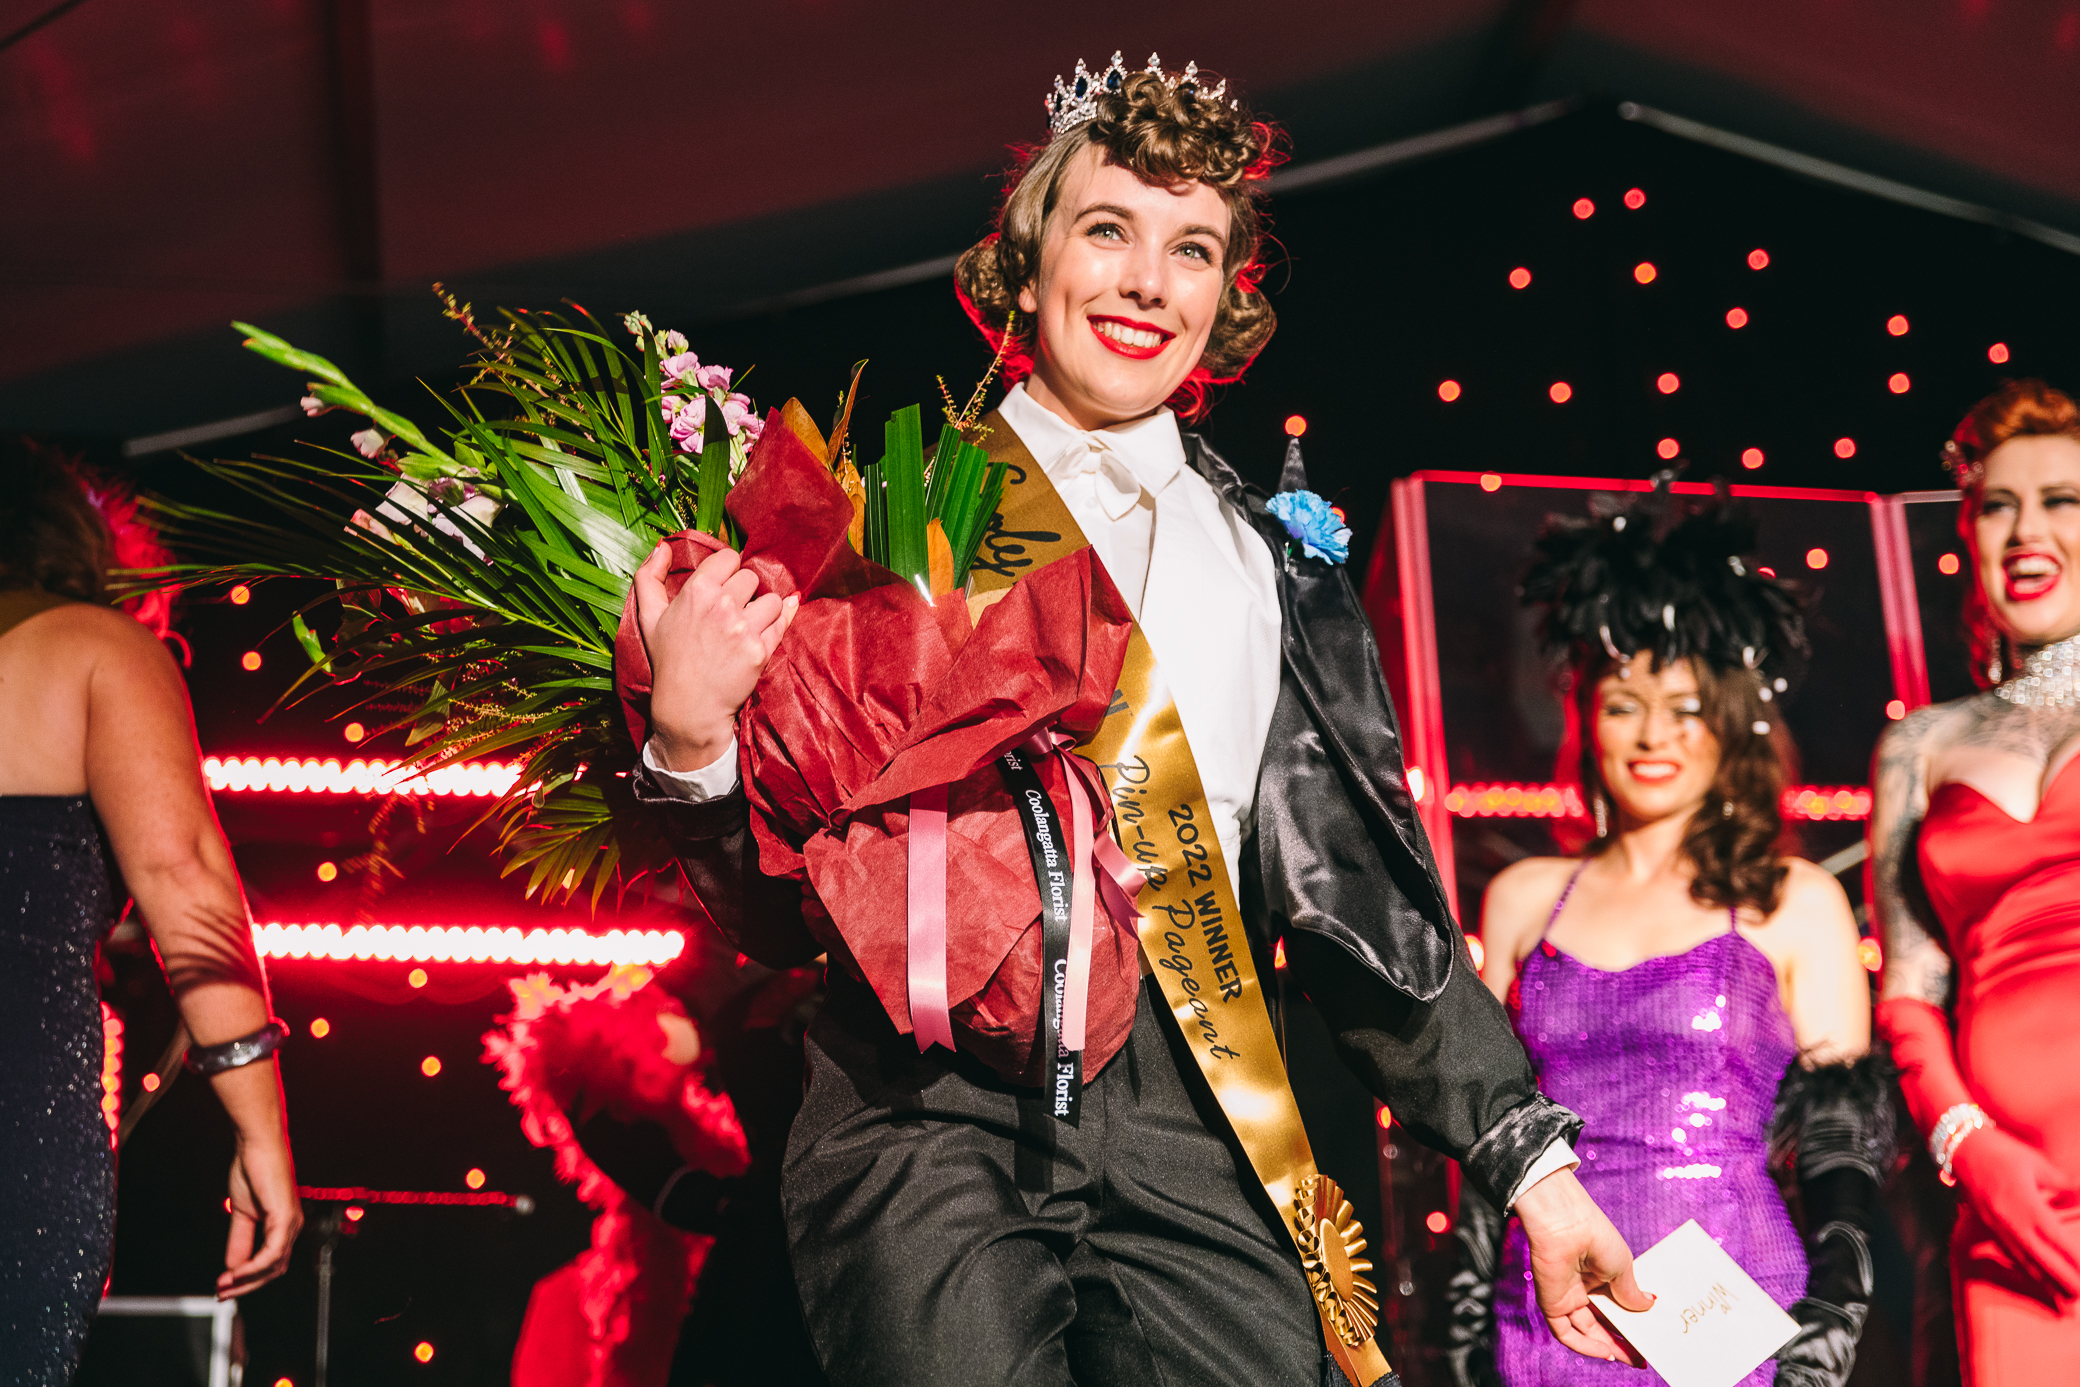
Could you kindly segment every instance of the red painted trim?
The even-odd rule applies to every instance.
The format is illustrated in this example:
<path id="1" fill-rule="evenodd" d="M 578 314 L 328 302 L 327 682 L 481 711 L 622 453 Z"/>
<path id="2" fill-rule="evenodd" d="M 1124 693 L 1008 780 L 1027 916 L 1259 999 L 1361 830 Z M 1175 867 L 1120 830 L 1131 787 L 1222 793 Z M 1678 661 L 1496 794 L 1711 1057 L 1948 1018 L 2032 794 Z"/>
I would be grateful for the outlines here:
<path id="1" fill-rule="evenodd" d="M 1909 712 L 1930 702 L 1927 664 L 1903 501 L 1898 497 L 1871 497 L 1870 511 L 1884 621 L 1895 695 Z"/>
<path id="2" fill-rule="evenodd" d="M 1424 794 L 1417 807 L 1437 860 L 1450 908 L 1458 915 L 1451 815 L 1444 809 L 1444 793 L 1450 782 L 1444 732 L 1423 474 L 1393 482 L 1391 496 L 1407 689 L 1407 706 L 1404 710 L 1411 764 L 1424 771 Z"/>
<path id="3" fill-rule="evenodd" d="M 1484 476 L 1498 476 L 1503 487 L 1532 487 L 1550 489 L 1625 492 L 1650 492 L 1655 483 L 1644 479 L 1591 478 L 1534 474 L 1501 473 L 1449 470 L 1425 470 L 1414 473 L 1409 480 L 1478 486 Z M 1818 488 L 1801 488 L 1732 484 L 1729 491 L 1736 498 L 1867 502 L 1875 496 L 1873 492 Z M 1710 495 L 1716 489 L 1708 483 L 1675 482 L 1670 489 L 1678 495 Z"/>

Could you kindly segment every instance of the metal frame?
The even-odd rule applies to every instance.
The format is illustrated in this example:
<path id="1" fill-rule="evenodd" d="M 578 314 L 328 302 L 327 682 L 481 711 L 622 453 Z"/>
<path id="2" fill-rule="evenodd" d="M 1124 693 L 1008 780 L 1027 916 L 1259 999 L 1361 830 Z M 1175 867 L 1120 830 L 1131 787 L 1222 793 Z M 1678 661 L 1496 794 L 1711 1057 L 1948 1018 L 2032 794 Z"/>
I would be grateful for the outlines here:
<path id="1" fill-rule="evenodd" d="M 97 1316 L 209 1319 L 213 1321 L 208 1387 L 239 1387 L 244 1366 L 233 1361 L 239 1306 L 236 1300 L 219 1300 L 211 1296 L 105 1296 L 100 1303 Z"/>

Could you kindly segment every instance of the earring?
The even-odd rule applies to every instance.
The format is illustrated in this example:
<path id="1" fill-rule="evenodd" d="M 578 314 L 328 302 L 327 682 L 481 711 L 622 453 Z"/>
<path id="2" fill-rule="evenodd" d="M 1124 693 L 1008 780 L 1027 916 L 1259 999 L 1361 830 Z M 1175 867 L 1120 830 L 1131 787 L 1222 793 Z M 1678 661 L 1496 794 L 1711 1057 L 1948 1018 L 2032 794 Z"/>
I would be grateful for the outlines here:
<path id="1" fill-rule="evenodd" d="M 1600 792 L 1595 795 L 1593 802 L 1593 812 L 1597 839 L 1603 839 L 1609 834 L 1606 803 L 1603 796 Z"/>
<path id="2" fill-rule="evenodd" d="M 1997 685 L 2003 681 L 2004 667 L 2003 651 L 2005 638 L 1997 633 L 1993 638 L 1991 653 L 1988 666 L 1988 675 L 1990 684 Z"/>
<path id="3" fill-rule="evenodd" d="M 1734 809 L 1730 799 L 1722 799 L 1722 819 L 1730 819 L 1733 817 Z"/>

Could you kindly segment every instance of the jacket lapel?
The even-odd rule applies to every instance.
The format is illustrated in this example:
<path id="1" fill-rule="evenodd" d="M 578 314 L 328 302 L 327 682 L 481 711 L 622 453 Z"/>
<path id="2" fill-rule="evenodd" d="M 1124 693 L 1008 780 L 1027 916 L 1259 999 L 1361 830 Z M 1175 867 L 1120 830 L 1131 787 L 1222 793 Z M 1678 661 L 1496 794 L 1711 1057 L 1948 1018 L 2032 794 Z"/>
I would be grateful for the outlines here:
<path id="1" fill-rule="evenodd" d="M 1185 433 L 1187 458 L 1221 497 L 1245 516 L 1272 551 L 1278 574 L 1284 667 L 1308 705 L 1325 743 L 1372 817 L 1422 869 L 1431 898 L 1415 902 L 1433 924 L 1455 929 L 1437 867 L 1408 790 L 1401 734 L 1385 685 L 1374 635 L 1344 568 L 1297 554 L 1282 521 L 1267 509 L 1265 494 L 1245 481 L 1199 434 Z M 1296 442 L 1289 447 L 1280 482 L 1281 491 L 1306 488 L 1305 472 Z M 1267 763 L 1278 755 L 1277 747 L 1266 747 Z"/>

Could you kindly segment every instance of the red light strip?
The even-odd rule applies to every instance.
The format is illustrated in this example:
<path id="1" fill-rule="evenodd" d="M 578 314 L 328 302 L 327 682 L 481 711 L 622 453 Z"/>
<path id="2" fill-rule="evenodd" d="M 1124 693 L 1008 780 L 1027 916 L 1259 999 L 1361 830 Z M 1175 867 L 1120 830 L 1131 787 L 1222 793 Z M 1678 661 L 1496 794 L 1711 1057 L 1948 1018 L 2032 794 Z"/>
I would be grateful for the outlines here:
<path id="1" fill-rule="evenodd" d="M 1410 476 L 1415 481 L 1480 485 L 1484 474 L 1498 477 L 1501 486 L 1615 492 L 1650 492 L 1656 483 L 1647 479 L 1594 478 L 1537 474 L 1492 473 L 1452 470 L 1425 469 Z M 1799 488 L 1735 483 L 1729 487 L 1734 498 L 1809 500 L 1869 503 L 1877 493 L 1829 488 Z M 1676 482 L 1670 486 L 1674 495 L 1712 495 L 1714 488 L 1710 483 Z"/>
<path id="2" fill-rule="evenodd" d="M 616 964 L 663 965 L 683 952 L 685 936 L 670 930 L 608 930 L 597 933 L 572 928 L 522 929 L 513 927 L 304 924 L 269 922 L 254 925 L 255 944 L 263 958 L 527 964 Z"/>
<path id="3" fill-rule="evenodd" d="M 370 795 L 395 793 L 485 797 L 507 794 L 519 777 L 521 767 L 515 763 L 475 762 L 453 764 L 422 775 L 403 773 L 398 762 L 379 760 L 298 759 L 297 758 L 205 757 L 202 767 L 212 792 L 274 792 Z"/>
<path id="4" fill-rule="evenodd" d="M 1455 785 L 1445 798 L 1445 808 L 1455 817 L 1552 818 L 1581 818 L 1587 815 L 1578 787 L 1569 785 L 1497 783 Z M 1779 808 L 1785 817 L 1813 821 L 1865 820 L 1870 816 L 1872 797 L 1868 788 L 1857 786 L 1798 786 L 1785 789 Z"/>
<path id="5" fill-rule="evenodd" d="M 119 1131 L 124 1029 L 123 1019 L 105 1001 L 100 1004 L 104 1037 L 104 1059 L 101 1077 L 102 1096 L 100 1106 L 113 1144 Z"/>
<path id="6" fill-rule="evenodd" d="M 524 1196 L 497 1191 L 468 1192 L 379 1190 L 362 1187 L 318 1187 L 298 1186 L 298 1192 L 302 1199 L 373 1204 L 437 1206 L 492 1206 L 515 1207 Z"/>

